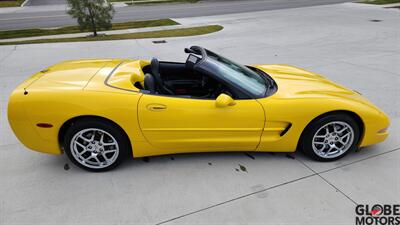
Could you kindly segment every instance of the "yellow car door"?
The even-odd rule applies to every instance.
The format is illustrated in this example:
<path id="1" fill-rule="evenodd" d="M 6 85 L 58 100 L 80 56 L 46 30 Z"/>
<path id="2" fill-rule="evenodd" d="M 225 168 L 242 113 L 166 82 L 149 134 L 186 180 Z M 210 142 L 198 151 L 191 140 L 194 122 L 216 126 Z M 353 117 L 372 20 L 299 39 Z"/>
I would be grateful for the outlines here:
<path id="1" fill-rule="evenodd" d="M 255 150 L 259 143 L 261 134 L 264 126 L 265 117 L 263 107 L 255 100 L 235 100 L 235 105 L 223 107 L 218 107 L 215 100 L 197 99 L 163 96 L 147 94 L 143 94 L 138 103 L 138 116 L 140 127 L 145 137 L 149 143 L 165 154 L 172 153 L 200 151 L 224 151 Z"/>

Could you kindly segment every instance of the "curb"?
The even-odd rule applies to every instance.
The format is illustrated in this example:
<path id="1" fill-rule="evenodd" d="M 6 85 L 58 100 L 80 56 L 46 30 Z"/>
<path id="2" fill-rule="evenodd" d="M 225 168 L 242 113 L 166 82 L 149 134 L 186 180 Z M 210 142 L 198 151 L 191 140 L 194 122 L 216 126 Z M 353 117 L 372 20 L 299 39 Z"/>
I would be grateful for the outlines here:
<path id="1" fill-rule="evenodd" d="M 400 5 L 400 3 L 393 3 L 391 4 L 387 4 L 381 5 L 384 7 L 399 7 Z"/>
<path id="2" fill-rule="evenodd" d="M 112 35 L 125 34 L 138 33 L 142 32 L 161 31 L 165 31 L 184 28 L 194 28 L 203 26 L 208 25 L 217 25 L 215 24 L 206 24 L 198 23 L 200 24 L 184 25 L 178 25 L 164 26 L 156 27 L 140 28 L 126 29 L 120 30 L 102 31 L 98 33 L 101 34 Z M 34 40 L 49 39 L 70 38 L 77 38 L 84 37 L 88 36 L 92 34 L 91 32 L 85 32 L 81 33 L 65 34 L 54 35 L 40 36 L 21 38 L 4 39 L 0 39 L 0 43 L 19 41 L 27 41 Z"/>
<path id="3" fill-rule="evenodd" d="M 20 7 L 24 7 L 30 0 L 25 0 L 21 5 Z"/>

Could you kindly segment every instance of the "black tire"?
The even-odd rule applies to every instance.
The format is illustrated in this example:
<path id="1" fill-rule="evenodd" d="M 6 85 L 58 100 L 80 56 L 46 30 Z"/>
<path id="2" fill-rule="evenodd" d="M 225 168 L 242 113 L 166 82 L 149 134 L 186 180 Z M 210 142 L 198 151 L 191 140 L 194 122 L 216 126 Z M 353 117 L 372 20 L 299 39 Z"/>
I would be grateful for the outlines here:
<path id="1" fill-rule="evenodd" d="M 72 162 L 79 167 L 92 172 L 101 172 L 110 170 L 116 167 L 129 153 L 131 148 L 130 147 L 129 141 L 124 132 L 119 127 L 112 123 L 105 120 L 91 118 L 89 119 L 82 119 L 74 122 L 70 128 L 66 131 L 63 143 L 64 149 L 67 155 Z M 92 158 L 97 164 L 103 163 L 104 165 L 95 166 L 87 164 L 82 161 L 78 161 L 78 157 L 76 151 L 82 150 L 83 153 L 84 148 L 80 147 L 75 150 L 71 148 L 73 139 L 78 139 L 82 142 L 87 143 L 86 148 L 90 148 L 87 146 L 91 144 L 93 145 L 91 152 L 86 149 L 84 154 L 94 154 L 92 150 L 96 148 L 96 155 L 97 161 Z M 96 133 L 94 138 L 99 139 L 103 133 L 113 143 L 110 147 L 108 143 L 103 144 L 98 139 L 95 147 L 94 142 L 88 142 L 76 136 L 77 135 L 82 134 L 82 132 L 88 132 Z M 113 156 L 108 165 L 106 161 L 104 157 L 100 156 L 100 149 L 104 150 L 101 153 L 107 154 L 107 156 Z M 116 149 L 115 154 L 118 154 L 114 158 L 113 152 L 106 153 L 108 151 L 112 151 Z M 100 160 L 104 158 L 104 162 Z"/>
<path id="2" fill-rule="evenodd" d="M 353 118 L 353 117 L 347 114 L 343 113 L 337 113 L 333 114 L 329 114 L 320 118 L 319 118 L 312 122 L 308 125 L 303 133 L 300 143 L 300 148 L 306 155 L 315 160 L 325 162 L 337 160 L 345 156 L 348 152 L 353 151 L 357 149 L 360 136 L 360 129 L 357 123 Z M 327 125 L 333 122 L 342 122 L 348 124 L 352 128 L 353 132 L 353 139 L 351 145 L 350 143 L 351 141 L 349 139 L 348 149 L 339 155 L 329 158 L 323 157 L 317 154 L 313 147 L 313 139 L 316 132 L 326 125 Z M 323 139 L 323 143 L 328 140 Z M 322 143 L 320 146 L 322 147 Z M 327 146 L 329 148 L 328 143 Z M 325 149 L 325 146 L 323 148 Z"/>

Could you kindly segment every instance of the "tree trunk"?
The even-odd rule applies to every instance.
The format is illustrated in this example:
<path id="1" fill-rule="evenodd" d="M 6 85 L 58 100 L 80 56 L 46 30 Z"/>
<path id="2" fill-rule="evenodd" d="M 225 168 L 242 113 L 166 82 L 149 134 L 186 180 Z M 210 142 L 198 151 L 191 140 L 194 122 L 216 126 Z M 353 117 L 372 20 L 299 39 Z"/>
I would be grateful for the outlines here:
<path id="1" fill-rule="evenodd" d="M 92 25 L 92 29 L 94 37 L 98 36 L 97 35 L 97 31 L 96 24 L 94 20 L 94 17 L 90 3 L 88 7 L 89 12 Z"/>

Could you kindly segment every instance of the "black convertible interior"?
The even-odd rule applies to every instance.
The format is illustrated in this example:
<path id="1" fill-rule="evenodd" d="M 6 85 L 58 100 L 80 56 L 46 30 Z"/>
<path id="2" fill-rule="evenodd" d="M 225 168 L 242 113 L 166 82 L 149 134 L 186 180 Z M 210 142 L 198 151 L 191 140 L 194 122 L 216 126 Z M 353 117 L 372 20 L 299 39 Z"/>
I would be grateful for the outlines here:
<path id="1" fill-rule="evenodd" d="M 160 62 L 155 58 L 152 59 L 150 64 L 142 68 L 145 75 L 143 84 L 138 82 L 134 85 L 144 93 L 181 97 L 203 99 L 215 99 L 222 94 L 228 95 L 234 99 L 247 99 L 262 98 L 272 94 L 277 90 L 277 86 L 273 80 L 269 75 L 254 67 L 242 65 L 235 62 L 199 46 L 192 46 L 189 48 L 185 48 L 185 53 L 189 54 L 185 63 L 171 62 Z"/>
<path id="2" fill-rule="evenodd" d="M 144 87 L 139 87 L 142 89 L 152 94 L 167 95 L 171 95 L 181 97 L 207 99 L 215 99 L 222 93 L 230 94 L 229 90 L 226 88 L 219 82 L 207 75 L 193 69 L 194 64 L 193 60 L 199 60 L 199 58 L 190 54 L 186 62 L 187 63 L 167 62 L 160 62 L 155 58 L 152 59 L 150 65 L 146 66 L 142 69 L 145 74 L 144 83 Z"/>

